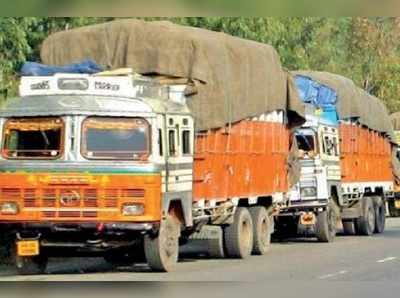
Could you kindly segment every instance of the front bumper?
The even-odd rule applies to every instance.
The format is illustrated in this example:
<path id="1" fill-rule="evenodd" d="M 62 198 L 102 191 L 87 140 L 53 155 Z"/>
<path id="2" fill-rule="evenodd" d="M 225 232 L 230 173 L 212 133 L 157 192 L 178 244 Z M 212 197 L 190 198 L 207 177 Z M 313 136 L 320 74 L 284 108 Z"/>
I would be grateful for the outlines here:
<path id="1" fill-rule="evenodd" d="M 316 213 L 325 211 L 326 209 L 328 204 L 328 200 L 326 199 L 317 199 L 313 200 L 307 200 L 293 201 L 289 201 L 287 206 L 283 207 L 282 208 L 280 214 L 281 215 L 299 215 L 305 212 L 316 212 Z"/>
<path id="2" fill-rule="evenodd" d="M 40 251 L 45 251 L 46 255 L 53 256 L 96 256 L 97 252 L 101 256 L 104 252 L 121 249 L 126 249 L 134 251 L 131 247 L 139 247 L 143 242 L 144 235 L 156 235 L 159 230 L 159 223 L 151 223 L 108 223 L 104 224 L 84 223 L 70 224 L 72 223 L 35 223 L 13 224 L 6 224 L 10 232 L 15 235 L 15 240 L 35 240 L 39 241 Z"/>

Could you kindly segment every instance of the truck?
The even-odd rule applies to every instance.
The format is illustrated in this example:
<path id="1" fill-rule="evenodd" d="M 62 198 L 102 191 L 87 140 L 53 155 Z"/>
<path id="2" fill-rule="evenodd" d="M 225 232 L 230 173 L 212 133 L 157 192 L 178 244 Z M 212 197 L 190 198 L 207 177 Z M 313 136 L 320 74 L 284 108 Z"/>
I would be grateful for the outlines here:
<path id="1" fill-rule="evenodd" d="M 315 235 L 320 242 L 330 242 L 334 240 L 338 227 L 342 226 L 345 234 L 370 235 L 383 232 L 385 227 L 386 200 L 393 198 L 394 186 L 393 175 L 391 130 L 386 121 L 377 125 L 364 115 L 373 115 L 356 111 L 355 107 L 374 110 L 383 119 L 388 119 L 387 111 L 379 101 L 356 87 L 351 81 L 333 74 L 306 71 L 296 73 L 296 81 L 302 98 L 306 105 L 306 122 L 294 131 L 298 145 L 301 168 L 301 178 L 292 190 L 288 204 L 280 213 L 277 226 L 278 230 L 284 228 L 298 234 Z M 352 92 L 350 98 L 343 90 L 355 90 L 365 106 L 357 105 L 357 97 Z"/>
<path id="2" fill-rule="evenodd" d="M 9 100 L 0 111 L 0 125 L 2 129 L 0 165 L 0 225 L 6 226 L 15 238 L 14 251 L 16 268 L 20 274 L 39 274 L 44 272 L 50 256 L 101 256 L 114 265 L 146 262 L 152 271 L 173 271 L 178 260 L 179 246 L 186 243 L 191 235 L 212 226 L 222 236 L 219 249 L 220 257 L 245 258 L 252 254 L 266 254 L 270 247 L 270 238 L 274 228 L 274 217 L 285 202 L 289 190 L 288 163 L 293 113 L 301 117 L 302 103 L 298 102 L 299 110 L 293 109 L 296 98 L 290 99 L 288 83 L 290 76 L 281 69 L 276 53 L 269 46 L 256 44 L 256 51 L 262 52 L 268 67 L 256 70 L 258 77 L 252 75 L 252 69 L 262 62 L 251 65 L 248 61 L 243 64 L 249 77 L 245 80 L 220 80 L 224 85 L 216 91 L 230 92 L 232 96 L 216 97 L 214 93 L 217 86 L 214 81 L 199 80 L 191 73 L 181 77 L 141 70 L 140 74 L 128 69 L 91 74 L 61 73 L 59 69 L 49 76 L 46 66 L 33 64 L 33 75 L 21 77 L 20 97 Z M 105 25 L 129 28 L 139 25 L 148 29 L 154 25 L 135 21 L 123 21 Z M 238 85 L 264 78 L 265 84 L 257 89 L 237 89 Z M 207 62 L 206 71 L 226 76 L 226 69 L 212 68 Z M 189 30 L 193 36 L 208 34 L 170 25 L 172 30 Z M 230 42 L 250 48 L 246 41 L 225 37 Z M 164 57 L 160 54 L 158 59 L 148 61 L 154 71 L 154 61 L 162 62 Z M 158 49 L 165 55 L 172 54 L 164 46 Z M 54 49 L 63 44 L 57 35 Z M 157 32 L 166 26 L 165 22 L 156 25 Z M 196 63 L 187 67 L 183 64 L 186 70 L 196 70 Z M 221 59 L 226 51 L 222 48 L 217 59 Z M 241 65 L 233 56 L 230 64 Z M 148 50 L 145 37 L 141 43 Z M 144 54 L 139 49 L 132 54 Z M 82 35 L 78 28 L 77 37 Z M 46 43 L 41 50 L 46 51 Z M 196 53 L 202 52 L 198 46 Z"/>

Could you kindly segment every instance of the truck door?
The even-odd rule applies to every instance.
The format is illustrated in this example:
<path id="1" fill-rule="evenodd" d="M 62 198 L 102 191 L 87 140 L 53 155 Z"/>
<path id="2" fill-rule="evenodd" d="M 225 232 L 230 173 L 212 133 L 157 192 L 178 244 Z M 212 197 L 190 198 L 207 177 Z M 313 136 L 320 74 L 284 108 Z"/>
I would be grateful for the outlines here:
<path id="1" fill-rule="evenodd" d="M 190 117 L 178 116 L 169 116 L 167 120 L 167 137 L 166 135 L 168 153 L 167 164 L 167 190 L 171 192 L 190 191 L 192 190 L 193 171 L 193 123 Z"/>

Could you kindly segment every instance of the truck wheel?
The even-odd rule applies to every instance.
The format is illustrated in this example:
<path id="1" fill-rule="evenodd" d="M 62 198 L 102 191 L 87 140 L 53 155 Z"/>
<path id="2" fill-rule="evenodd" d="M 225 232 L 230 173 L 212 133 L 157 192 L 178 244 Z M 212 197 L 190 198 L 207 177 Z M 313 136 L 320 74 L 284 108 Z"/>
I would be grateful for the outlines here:
<path id="1" fill-rule="evenodd" d="M 386 210 L 384 200 L 380 197 L 375 197 L 375 227 L 374 232 L 379 234 L 384 232 L 385 228 L 386 218 Z"/>
<path id="2" fill-rule="evenodd" d="M 252 220 L 253 226 L 253 246 L 252 253 L 256 255 L 263 255 L 267 253 L 270 249 L 271 243 L 271 221 L 266 208 L 262 206 L 256 206 L 249 209 Z"/>
<path id="3" fill-rule="evenodd" d="M 251 254 L 253 246 L 253 228 L 251 216 L 247 208 L 243 207 L 237 207 L 234 217 L 234 222 L 230 225 L 224 228 L 223 232 L 224 238 L 225 249 L 227 257 L 236 258 L 241 258 L 243 259 L 247 257 Z"/>
<path id="4" fill-rule="evenodd" d="M 152 271 L 161 272 L 166 272 L 173 271 L 176 266 L 178 260 L 179 248 L 180 226 L 180 222 L 174 217 L 170 215 L 165 219 L 161 222 L 160 229 L 156 237 L 150 235 L 146 235 L 144 239 L 144 247 L 146 260 L 148 264 Z"/>
<path id="5" fill-rule="evenodd" d="M 354 235 L 356 234 L 356 230 L 354 220 L 350 220 L 352 221 L 342 221 L 343 229 L 344 234 L 347 235 Z"/>
<path id="6" fill-rule="evenodd" d="M 48 260 L 47 256 L 42 255 L 38 255 L 40 256 L 28 257 L 15 256 L 15 263 L 17 270 L 18 274 L 23 275 L 37 275 L 45 273 L 46 268 L 47 266 Z"/>
<path id="7" fill-rule="evenodd" d="M 324 212 L 320 212 L 317 216 L 316 229 L 316 236 L 319 242 L 332 242 L 334 239 L 336 235 L 337 213 L 334 203 L 329 203 L 326 210 Z"/>
<path id="8" fill-rule="evenodd" d="M 375 211 L 373 202 L 371 198 L 370 197 L 366 197 L 362 209 L 362 213 L 361 217 L 360 217 L 355 220 L 356 226 L 357 234 L 367 236 L 371 236 L 373 233 L 375 229 Z"/>
<path id="9" fill-rule="evenodd" d="M 394 200 L 390 200 L 388 203 L 389 211 L 389 215 L 392 217 L 400 217 L 400 209 L 396 209 Z"/>

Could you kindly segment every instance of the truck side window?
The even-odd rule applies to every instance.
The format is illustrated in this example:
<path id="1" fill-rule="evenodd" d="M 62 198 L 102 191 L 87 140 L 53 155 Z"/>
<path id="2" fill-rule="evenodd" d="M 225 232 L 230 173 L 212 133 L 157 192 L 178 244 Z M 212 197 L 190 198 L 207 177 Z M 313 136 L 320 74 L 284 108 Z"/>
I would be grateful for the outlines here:
<path id="1" fill-rule="evenodd" d="M 162 129 L 158 129 L 158 136 L 159 152 L 160 156 L 163 156 L 164 155 L 163 150 L 163 142 L 162 133 Z"/>
<path id="2" fill-rule="evenodd" d="M 183 155 L 187 155 L 191 154 L 190 143 L 190 131 L 188 130 L 184 130 L 182 133 L 182 153 Z"/>
<path id="3" fill-rule="evenodd" d="M 175 136 L 175 130 L 169 130 L 168 132 L 169 150 L 169 154 L 170 156 L 174 156 L 176 155 L 176 151 Z"/>

